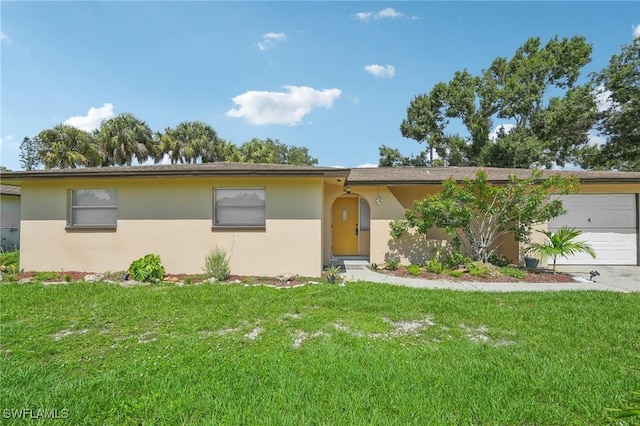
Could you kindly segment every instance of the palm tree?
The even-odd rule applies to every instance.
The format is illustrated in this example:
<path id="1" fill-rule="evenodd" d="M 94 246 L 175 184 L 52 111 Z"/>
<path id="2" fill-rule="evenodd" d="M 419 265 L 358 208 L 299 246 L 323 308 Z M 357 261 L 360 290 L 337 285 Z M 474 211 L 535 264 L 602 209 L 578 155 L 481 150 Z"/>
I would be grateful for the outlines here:
<path id="1" fill-rule="evenodd" d="M 122 113 L 112 118 L 105 120 L 97 133 L 100 144 L 104 152 L 104 158 L 103 165 L 131 165 L 134 156 L 140 162 L 146 161 L 150 156 L 154 156 L 155 152 L 154 145 L 154 139 L 151 130 L 147 124 L 130 113 Z"/>
<path id="2" fill-rule="evenodd" d="M 46 168 L 75 168 L 79 166 L 95 166 L 100 164 L 101 160 L 99 148 L 96 142 L 91 134 L 69 125 L 59 124 L 53 128 L 41 131 L 37 136 L 38 142 L 37 155 Z"/>
<path id="3" fill-rule="evenodd" d="M 553 273 L 556 274 L 556 262 L 558 257 L 562 257 L 566 258 L 571 255 L 579 253 L 587 253 L 595 259 L 596 255 L 592 247 L 585 242 L 573 241 L 583 233 L 575 228 L 563 226 L 554 233 L 550 231 L 538 231 L 546 235 L 546 241 L 539 243 L 535 243 L 530 245 L 527 251 L 529 251 L 540 256 L 541 259 L 551 258 L 553 262 Z"/>
<path id="4" fill-rule="evenodd" d="M 175 129 L 169 128 L 166 129 L 164 134 L 160 138 L 161 152 L 168 155 L 172 164 L 178 163 L 195 163 L 210 156 L 219 140 L 216 132 L 211 126 L 199 121 L 185 122 L 178 124 Z M 223 159 L 215 159 L 211 161 L 219 161 Z"/>

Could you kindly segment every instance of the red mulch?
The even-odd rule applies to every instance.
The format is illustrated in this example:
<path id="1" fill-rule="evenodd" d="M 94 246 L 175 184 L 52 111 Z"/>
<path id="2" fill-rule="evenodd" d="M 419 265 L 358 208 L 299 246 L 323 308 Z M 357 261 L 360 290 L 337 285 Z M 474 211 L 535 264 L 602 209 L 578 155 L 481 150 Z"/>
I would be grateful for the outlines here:
<path id="1" fill-rule="evenodd" d="M 501 275 L 482 277 L 471 275 L 465 272 L 461 277 L 455 277 L 445 274 L 437 274 L 430 272 L 423 271 L 419 276 L 412 276 L 407 272 L 406 267 L 400 266 L 397 271 L 385 270 L 378 270 L 379 273 L 401 277 L 411 277 L 435 280 L 441 280 L 481 282 L 529 282 L 533 283 L 540 282 L 546 283 L 557 282 L 574 282 L 573 278 L 567 274 L 559 272 L 555 274 L 548 270 L 542 269 L 528 270 L 525 278 L 522 279 Z"/>

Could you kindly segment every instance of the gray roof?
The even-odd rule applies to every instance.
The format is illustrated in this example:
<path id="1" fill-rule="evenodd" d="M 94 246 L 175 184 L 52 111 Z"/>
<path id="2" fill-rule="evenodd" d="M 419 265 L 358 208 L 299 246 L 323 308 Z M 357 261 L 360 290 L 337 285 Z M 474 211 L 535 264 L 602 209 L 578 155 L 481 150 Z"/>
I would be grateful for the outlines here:
<path id="1" fill-rule="evenodd" d="M 231 176 L 327 176 L 344 177 L 348 175 L 349 169 L 300 165 L 262 164 L 223 162 L 216 162 L 212 163 L 190 164 L 141 165 L 135 166 L 101 167 L 86 167 L 66 169 L 51 169 L 31 171 L 5 172 L 0 173 L 3 181 L 19 181 L 29 179 L 56 178 L 121 177 L 143 177 L 176 176 L 184 177 L 191 176 L 214 176 L 218 175 Z"/>
<path id="2" fill-rule="evenodd" d="M 0 184 L 0 194 L 5 195 L 15 195 L 20 196 L 21 194 L 21 188 L 18 186 L 12 185 Z"/>
<path id="3" fill-rule="evenodd" d="M 399 167 L 347 168 L 269 164 L 236 163 L 230 162 L 214 162 L 216 163 L 104 167 L 92 167 L 69 169 L 54 169 L 30 171 L 0 172 L 0 177 L 3 183 L 20 184 L 22 180 L 60 178 L 149 177 L 247 176 L 310 176 L 346 178 L 346 185 L 404 185 L 434 183 L 440 183 L 452 176 L 456 180 L 473 179 L 478 170 L 485 170 L 492 182 L 505 182 L 510 174 L 514 174 L 519 178 L 528 178 L 532 171 L 528 169 L 494 168 L 484 167 Z M 558 174 L 567 176 L 574 175 L 583 182 L 632 183 L 640 183 L 640 172 L 546 170 L 542 172 L 546 176 Z"/>
<path id="4" fill-rule="evenodd" d="M 484 170 L 487 174 L 490 181 L 497 182 L 506 182 L 510 174 L 514 174 L 521 179 L 530 177 L 533 170 L 527 169 L 495 168 L 483 167 L 379 167 L 377 168 L 358 168 L 352 169 L 347 180 L 347 185 L 376 185 L 440 183 L 451 177 L 458 181 L 466 179 L 474 179 L 478 170 Z M 559 174 L 565 176 L 574 175 L 584 182 L 640 182 L 640 172 L 594 171 L 578 170 L 574 171 L 560 170 L 544 170 L 542 176 L 549 176 Z"/>

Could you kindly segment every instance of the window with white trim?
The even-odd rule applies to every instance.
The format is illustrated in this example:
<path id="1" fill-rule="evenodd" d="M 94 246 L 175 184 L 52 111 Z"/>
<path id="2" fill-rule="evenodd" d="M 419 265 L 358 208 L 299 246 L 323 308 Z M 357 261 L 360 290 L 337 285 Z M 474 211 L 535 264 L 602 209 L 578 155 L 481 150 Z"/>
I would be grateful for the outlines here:
<path id="1" fill-rule="evenodd" d="M 213 227 L 258 227 L 262 228 L 266 226 L 266 193 L 265 188 L 214 188 L 213 219 Z"/>
<path id="2" fill-rule="evenodd" d="M 70 209 L 68 223 L 68 227 L 77 227 L 115 228 L 117 224 L 117 190 L 111 189 L 77 189 L 70 191 Z"/>

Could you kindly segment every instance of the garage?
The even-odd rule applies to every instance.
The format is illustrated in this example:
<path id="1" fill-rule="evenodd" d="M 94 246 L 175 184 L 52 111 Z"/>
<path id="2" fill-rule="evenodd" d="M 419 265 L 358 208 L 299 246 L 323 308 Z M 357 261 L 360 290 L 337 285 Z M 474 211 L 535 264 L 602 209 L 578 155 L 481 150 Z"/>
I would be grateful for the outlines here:
<path id="1" fill-rule="evenodd" d="M 560 197 L 567 213 L 550 221 L 548 230 L 556 232 L 562 226 L 574 227 L 582 231 L 581 240 L 586 242 L 592 246 L 596 253 L 596 259 L 591 258 L 587 253 L 582 253 L 566 258 L 559 258 L 557 263 L 568 265 L 638 265 L 638 249 L 637 202 L 635 194 L 581 194 L 579 195 L 568 195 Z"/>

